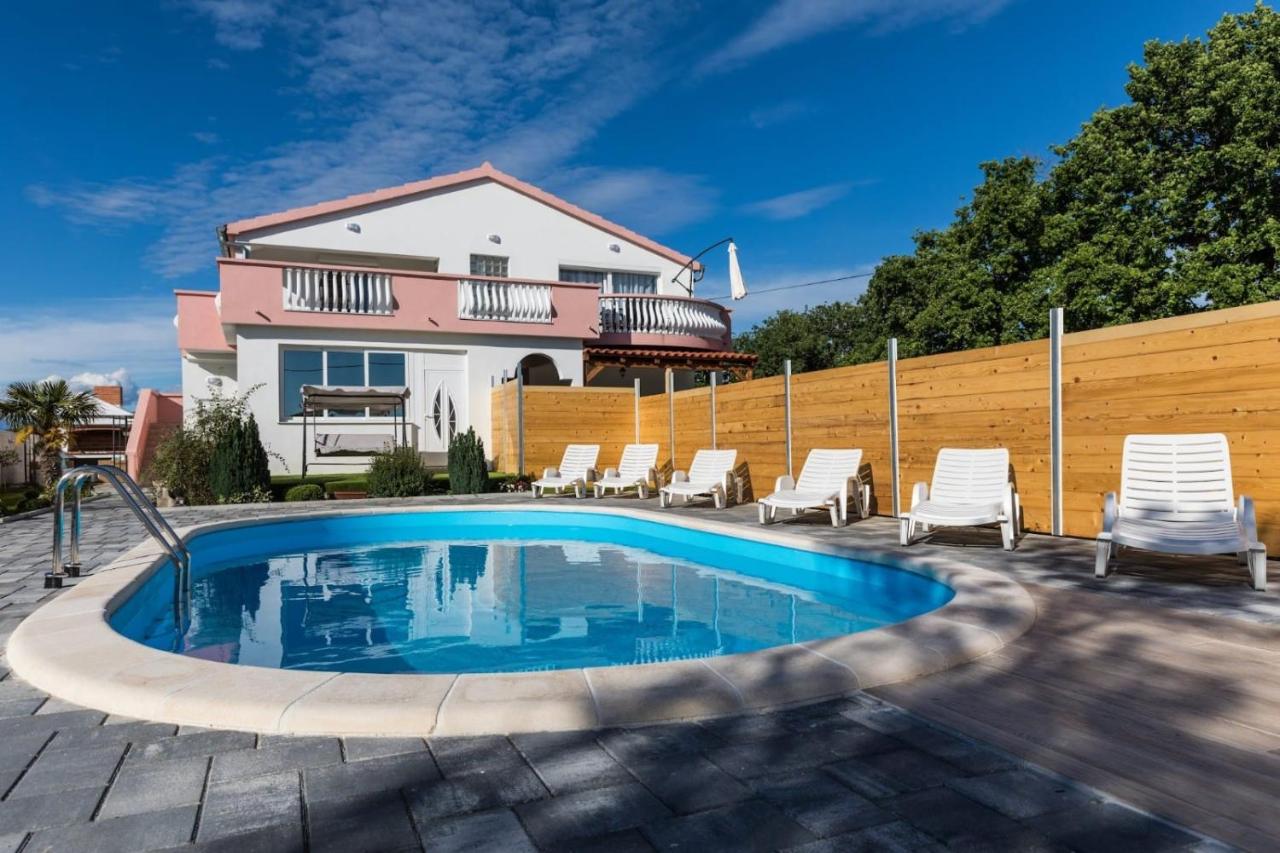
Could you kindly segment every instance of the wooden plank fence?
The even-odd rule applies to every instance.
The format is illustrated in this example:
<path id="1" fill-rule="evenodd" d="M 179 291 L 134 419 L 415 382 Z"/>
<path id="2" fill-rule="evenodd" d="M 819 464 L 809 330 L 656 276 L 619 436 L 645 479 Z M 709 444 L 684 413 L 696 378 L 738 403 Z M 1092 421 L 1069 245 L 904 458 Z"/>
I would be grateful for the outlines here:
<path id="1" fill-rule="evenodd" d="M 1256 498 L 1261 534 L 1273 554 L 1280 551 L 1280 301 L 1062 336 L 1063 508 L 1065 534 L 1093 537 L 1099 528 L 1103 493 L 1118 488 L 1124 435 L 1141 432 L 1224 432 L 1230 439 L 1236 491 Z M 1046 339 L 1018 344 L 902 360 L 898 364 L 900 497 L 906 507 L 915 481 L 929 479 L 937 450 L 944 446 L 1009 448 L 1029 530 L 1051 530 L 1050 345 Z M 615 465 L 624 445 L 634 440 L 638 406 L 641 441 L 659 443 L 661 460 L 671 459 L 671 404 L 675 414 L 675 467 L 686 469 L 696 449 L 711 446 L 711 391 L 705 387 L 635 398 L 633 389 L 525 387 L 525 468 L 532 473 L 557 463 L 566 442 L 600 443 L 602 466 Z M 888 368 L 880 362 L 794 375 L 791 382 L 793 462 L 797 472 L 810 448 L 861 446 L 874 486 L 876 512 L 891 515 Z M 735 448 L 755 495 L 771 491 L 775 477 L 786 473 L 784 379 L 776 376 L 719 386 L 715 394 L 718 447 Z M 518 452 L 513 382 L 494 389 L 493 440 L 498 467 L 514 471 Z"/>

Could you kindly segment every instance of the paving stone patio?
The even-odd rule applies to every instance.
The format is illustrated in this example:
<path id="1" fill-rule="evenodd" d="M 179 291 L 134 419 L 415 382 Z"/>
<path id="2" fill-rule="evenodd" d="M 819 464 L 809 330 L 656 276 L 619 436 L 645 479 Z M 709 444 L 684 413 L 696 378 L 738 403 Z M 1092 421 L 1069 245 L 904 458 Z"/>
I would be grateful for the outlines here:
<path id="1" fill-rule="evenodd" d="M 3 669 L 0 692 L 0 851 L 272 850 L 396 851 L 401 850 L 798 850 L 1211 850 L 1223 846 L 939 726 L 866 694 L 768 714 L 631 729 L 451 739 L 303 738 L 190 728 L 118 718 L 72 706 L 38 692 Z M 50 594 L 41 587 L 50 552 L 48 517 L 0 525 L 0 635 L 5 636 Z M 1152 582 L 1148 568 L 1111 582 L 1117 594 L 1142 596 L 1158 606 L 1210 612 L 1240 598 L 1224 563 L 1221 583 L 1192 584 L 1194 596 L 1164 593 L 1181 585 L 1174 565 L 1166 584 Z M 103 565 L 140 539 L 141 529 L 115 500 L 108 499 L 87 506 L 82 553 L 86 567 Z M 1044 538 L 1025 542 L 1014 575 L 1052 586 L 1079 583 L 1079 551 Z M 216 517 L 306 512 L 307 506 L 266 506 L 166 510 L 177 526 Z M 1280 622 L 1274 601 L 1258 603 L 1231 617 Z M 972 549 L 973 562 L 1010 563 L 980 543 Z M 797 532 L 824 537 L 842 533 L 801 521 Z M 722 516 L 749 524 L 751 508 L 736 508 Z M 892 524 L 876 524 L 873 536 L 891 539 Z"/>

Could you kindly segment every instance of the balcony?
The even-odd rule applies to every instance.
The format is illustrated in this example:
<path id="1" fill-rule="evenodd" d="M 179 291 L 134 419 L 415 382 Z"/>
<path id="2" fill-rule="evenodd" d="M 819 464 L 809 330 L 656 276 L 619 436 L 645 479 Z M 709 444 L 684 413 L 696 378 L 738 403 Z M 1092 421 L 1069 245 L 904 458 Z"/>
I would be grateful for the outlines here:
<path id="1" fill-rule="evenodd" d="M 218 260 L 221 289 L 216 312 L 223 333 L 232 344 L 236 325 L 535 336 L 570 338 L 611 346 L 632 346 L 721 351 L 730 348 L 731 325 L 728 310 L 716 303 L 683 297 L 649 294 L 601 294 L 595 284 L 512 279 L 486 279 L 417 271 L 359 268 L 225 257 Z"/>

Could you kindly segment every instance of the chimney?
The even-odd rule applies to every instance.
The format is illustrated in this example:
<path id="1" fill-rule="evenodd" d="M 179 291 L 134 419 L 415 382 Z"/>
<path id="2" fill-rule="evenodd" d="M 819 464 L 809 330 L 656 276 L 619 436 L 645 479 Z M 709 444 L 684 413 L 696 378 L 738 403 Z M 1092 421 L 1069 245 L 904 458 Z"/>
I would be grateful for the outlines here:
<path id="1" fill-rule="evenodd" d="M 123 391 L 121 385 L 110 385 L 94 386 L 91 393 L 100 400 L 106 403 L 121 406 L 123 405 Z"/>

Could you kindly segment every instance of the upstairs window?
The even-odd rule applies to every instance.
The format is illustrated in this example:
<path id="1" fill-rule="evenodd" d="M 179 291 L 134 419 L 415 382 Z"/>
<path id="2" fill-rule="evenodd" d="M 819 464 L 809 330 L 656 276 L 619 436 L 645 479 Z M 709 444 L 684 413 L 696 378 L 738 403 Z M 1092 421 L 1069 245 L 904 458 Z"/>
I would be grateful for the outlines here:
<path id="1" fill-rule="evenodd" d="M 406 353 L 400 352 L 350 350 L 282 349 L 280 365 L 281 373 L 280 400 L 282 419 L 301 416 L 301 386 L 306 385 L 320 385 L 358 387 L 375 386 L 404 387 L 406 383 Z M 365 418 L 369 416 L 366 409 L 327 410 L 324 416 L 339 418 Z"/>
<path id="2" fill-rule="evenodd" d="M 484 278 L 503 278 L 508 277 L 508 257 L 502 256 L 471 254 L 470 259 L 470 275 Z"/>
<path id="3" fill-rule="evenodd" d="M 559 279 L 565 282 L 588 283 L 597 284 L 604 293 L 619 294 L 657 294 L 657 274 L 560 267 Z"/>

